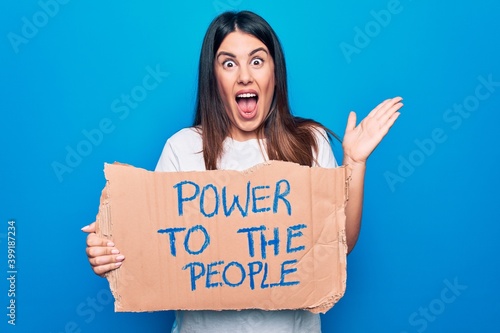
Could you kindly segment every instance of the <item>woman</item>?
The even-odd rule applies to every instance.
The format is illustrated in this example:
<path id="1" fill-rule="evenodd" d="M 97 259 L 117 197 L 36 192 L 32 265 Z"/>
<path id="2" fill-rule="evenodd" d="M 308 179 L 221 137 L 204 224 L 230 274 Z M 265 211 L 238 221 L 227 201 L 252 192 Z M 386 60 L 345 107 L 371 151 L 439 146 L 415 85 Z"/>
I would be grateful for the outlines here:
<path id="1" fill-rule="evenodd" d="M 284 160 L 310 166 L 333 167 L 337 165 L 328 141 L 327 129 L 315 121 L 292 116 L 288 102 L 286 67 L 283 52 L 277 36 L 266 21 L 254 13 L 245 11 L 236 13 L 230 12 L 219 15 L 210 25 L 204 39 L 200 56 L 198 94 L 194 126 L 181 130 L 168 139 L 157 165 L 156 171 L 184 171 L 226 169 L 243 170 L 268 160 Z M 402 107 L 401 98 L 397 97 L 382 102 L 356 127 L 356 114 L 352 111 L 348 118 L 343 144 L 344 156 L 343 163 L 349 170 L 351 177 L 349 185 L 349 200 L 346 207 L 346 231 L 348 251 L 352 250 L 357 240 L 360 228 L 366 160 L 399 116 L 398 110 Z M 300 310 L 276 311 L 245 310 L 241 311 L 177 311 L 173 332 L 321 332 L 319 315 Z M 93 224 L 82 229 L 89 234 L 87 238 L 87 255 L 95 273 L 101 275 L 122 265 L 124 257 L 110 240 L 99 238 L 94 232 L 95 228 Z"/>

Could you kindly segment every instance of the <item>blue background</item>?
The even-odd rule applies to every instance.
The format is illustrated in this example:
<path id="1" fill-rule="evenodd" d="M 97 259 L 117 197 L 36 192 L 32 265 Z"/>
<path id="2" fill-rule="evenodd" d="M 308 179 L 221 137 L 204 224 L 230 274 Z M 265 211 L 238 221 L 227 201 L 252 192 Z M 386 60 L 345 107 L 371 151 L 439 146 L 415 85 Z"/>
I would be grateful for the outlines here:
<path id="1" fill-rule="evenodd" d="M 266 18 L 280 36 L 287 57 L 291 102 L 294 114 L 317 119 L 342 136 L 349 110 L 355 110 L 361 119 L 384 98 L 403 95 L 405 104 L 401 117 L 370 158 L 367 172 L 365 205 L 362 231 L 357 247 L 348 258 L 348 282 L 345 297 L 322 318 L 323 332 L 483 332 L 496 330 L 500 305 L 500 292 L 498 191 L 500 183 L 497 172 L 500 94 L 499 8 L 495 1 L 462 1 L 451 3 L 422 0 L 340 2 L 219 0 L 215 1 L 70 1 L 54 6 L 54 0 L 1 1 L 0 7 L 0 259 L 0 310 L 1 332 L 168 332 L 173 319 L 172 312 L 148 313 L 114 313 L 107 282 L 91 273 L 85 254 L 85 235 L 79 229 L 94 220 L 104 182 L 103 163 L 118 161 L 153 170 L 166 139 L 177 130 L 191 124 L 195 97 L 197 63 L 202 39 L 209 22 L 223 9 L 251 9 Z M 16 326 L 7 325 L 7 221 L 15 218 L 17 229 Z M 111 104 L 125 95 L 138 92 L 149 67 L 164 72 L 161 82 L 135 105 L 116 114 Z M 59 177 L 53 168 L 54 162 L 64 164 L 69 150 L 79 148 L 86 153 Z M 111 129 L 89 147 L 84 132 L 96 130 L 103 119 L 108 119 Z M 449 110 L 464 104 L 468 111 L 461 117 Z M 335 144 L 335 154 L 342 159 L 340 144 Z M 347 44 L 356 51 L 345 53 Z M 39 25 L 29 31 L 29 22 Z M 487 88 L 482 81 L 494 81 Z"/>

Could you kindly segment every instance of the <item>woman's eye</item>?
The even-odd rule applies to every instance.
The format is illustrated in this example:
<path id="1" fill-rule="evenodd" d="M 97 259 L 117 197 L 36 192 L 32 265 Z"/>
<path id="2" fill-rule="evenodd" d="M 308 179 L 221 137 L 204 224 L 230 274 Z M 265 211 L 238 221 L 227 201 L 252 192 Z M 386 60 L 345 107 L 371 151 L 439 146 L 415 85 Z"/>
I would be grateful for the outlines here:
<path id="1" fill-rule="evenodd" d="M 227 60 L 223 62 L 223 67 L 226 68 L 232 68 L 236 66 L 234 65 L 236 65 L 234 61 L 230 60 Z"/>
<path id="2" fill-rule="evenodd" d="M 252 65 L 257 66 L 261 66 L 263 64 L 263 60 L 259 58 L 254 59 L 252 61 Z"/>

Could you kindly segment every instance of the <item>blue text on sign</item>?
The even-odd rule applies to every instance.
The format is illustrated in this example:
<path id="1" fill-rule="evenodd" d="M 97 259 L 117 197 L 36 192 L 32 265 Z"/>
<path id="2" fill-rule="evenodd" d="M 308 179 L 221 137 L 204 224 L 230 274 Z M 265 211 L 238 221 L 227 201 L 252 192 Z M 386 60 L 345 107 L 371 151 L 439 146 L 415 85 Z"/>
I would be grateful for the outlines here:
<path id="1" fill-rule="evenodd" d="M 286 197 L 290 194 L 290 183 L 285 178 L 276 182 L 273 188 L 268 185 L 264 185 L 252 186 L 251 181 L 247 182 L 244 196 L 240 196 L 236 194 L 231 195 L 227 193 L 227 186 L 223 186 L 221 190 L 212 184 L 208 184 L 202 187 L 193 181 L 183 181 L 178 183 L 173 186 L 177 191 L 178 215 L 183 217 L 184 211 L 184 203 L 189 202 L 194 200 L 198 200 L 199 212 L 204 216 L 209 218 L 218 215 L 222 205 L 223 214 L 227 217 L 237 208 L 242 217 L 247 217 L 251 206 L 251 213 L 260 213 L 272 211 L 275 215 L 278 211 L 280 201 L 284 204 L 288 215 L 291 215 L 292 209 L 290 202 Z M 211 207 L 207 207 L 206 197 L 215 199 Z"/>

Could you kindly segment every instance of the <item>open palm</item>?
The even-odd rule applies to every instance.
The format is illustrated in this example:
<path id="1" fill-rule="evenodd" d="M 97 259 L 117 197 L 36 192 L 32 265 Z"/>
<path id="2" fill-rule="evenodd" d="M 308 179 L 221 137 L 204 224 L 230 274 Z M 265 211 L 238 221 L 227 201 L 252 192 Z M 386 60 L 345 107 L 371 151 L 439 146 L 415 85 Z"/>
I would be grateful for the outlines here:
<path id="1" fill-rule="evenodd" d="M 403 106 L 401 97 L 394 98 L 385 100 L 376 107 L 356 126 L 356 113 L 352 111 L 349 115 L 343 141 L 344 159 L 344 164 L 353 163 L 365 163 L 367 159 L 388 132 L 391 127 L 399 116 L 399 109 Z"/>

